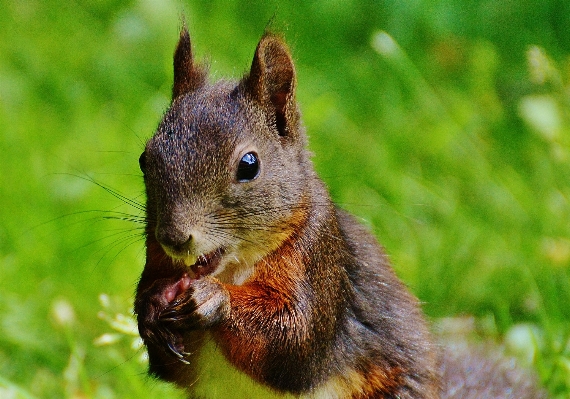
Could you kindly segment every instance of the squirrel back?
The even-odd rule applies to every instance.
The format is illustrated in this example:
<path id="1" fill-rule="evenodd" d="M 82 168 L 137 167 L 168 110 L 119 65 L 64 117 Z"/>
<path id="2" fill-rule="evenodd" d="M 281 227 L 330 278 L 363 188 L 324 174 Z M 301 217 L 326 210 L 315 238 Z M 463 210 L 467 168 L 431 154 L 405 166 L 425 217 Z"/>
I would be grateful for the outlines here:
<path id="1" fill-rule="evenodd" d="M 326 189 L 313 170 L 295 97 L 296 73 L 290 54 L 282 39 L 268 33 L 259 41 L 249 73 L 239 81 L 207 82 L 207 71 L 194 63 L 188 31 L 183 28 L 174 58 L 173 102 L 140 158 L 147 193 L 146 264 L 137 288 L 135 307 L 140 333 L 149 352 L 149 373 L 187 389 L 191 398 L 199 395 L 200 382 L 205 379 L 199 365 L 209 360 L 201 355 L 211 341 L 230 367 L 248 381 L 270 390 L 275 395 L 336 398 L 440 398 L 440 372 L 438 349 L 432 340 L 416 299 L 397 278 L 376 239 L 349 215 L 333 204 Z M 236 396 L 229 386 L 227 395 Z"/>

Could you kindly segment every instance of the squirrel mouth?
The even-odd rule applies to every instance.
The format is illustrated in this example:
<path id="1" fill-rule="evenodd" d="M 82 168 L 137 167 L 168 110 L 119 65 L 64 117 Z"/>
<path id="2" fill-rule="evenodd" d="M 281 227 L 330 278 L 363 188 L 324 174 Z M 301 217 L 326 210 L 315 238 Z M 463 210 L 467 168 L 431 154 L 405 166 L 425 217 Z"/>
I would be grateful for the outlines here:
<path id="1" fill-rule="evenodd" d="M 218 267 L 221 261 L 224 251 L 222 248 L 220 248 L 210 253 L 198 256 L 196 263 L 190 266 L 191 269 L 194 274 L 196 279 L 212 274 Z"/>

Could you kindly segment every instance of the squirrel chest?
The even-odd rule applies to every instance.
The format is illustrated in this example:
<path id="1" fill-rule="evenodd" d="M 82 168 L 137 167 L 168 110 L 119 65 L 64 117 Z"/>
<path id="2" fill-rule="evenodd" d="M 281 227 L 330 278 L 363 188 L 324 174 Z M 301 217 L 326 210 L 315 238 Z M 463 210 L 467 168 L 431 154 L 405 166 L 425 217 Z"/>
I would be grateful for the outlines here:
<path id="1" fill-rule="evenodd" d="M 192 393 L 191 397 L 213 399 L 266 398 L 289 399 L 297 398 L 302 399 L 337 399 L 350 398 L 353 391 L 358 391 L 358 384 L 364 385 L 366 383 L 356 371 L 349 372 L 342 377 L 334 377 L 315 390 L 306 394 L 296 395 L 278 392 L 254 380 L 244 373 L 238 370 L 227 360 L 212 336 L 207 333 L 203 336 L 204 342 L 196 359 L 192 366 L 199 370 L 194 381 L 188 381 Z"/>
<path id="2" fill-rule="evenodd" d="M 219 398 L 258 397 L 348 398 L 439 398 L 440 381 L 437 354 L 416 300 L 396 277 L 375 238 L 346 213 L 336 208 L 313 169 L 295 97 L 296 79 L 294 66 L 286 45 L 277 37 L 266 33 L 257 46 L 249 73 L 238 81 L 207 82 L 207 71 L 194 62 L 188 32 L 183 28 L 174 57 L 174 81 L 172 103 L 140 158 L 146 189 L 146 263 L 136 291 L 135 306 L 139 330 L 149 353 L 149 373 L 186 389 L 190 397 Z"/>

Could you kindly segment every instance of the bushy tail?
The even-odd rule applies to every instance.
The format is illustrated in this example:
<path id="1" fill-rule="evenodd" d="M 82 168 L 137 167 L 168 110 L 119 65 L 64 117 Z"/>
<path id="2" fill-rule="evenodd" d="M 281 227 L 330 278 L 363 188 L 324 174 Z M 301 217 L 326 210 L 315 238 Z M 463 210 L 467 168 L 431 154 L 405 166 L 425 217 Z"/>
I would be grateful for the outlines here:
<path id="1" fill-rule="evenodd" d="M 517 365 L 514 360 L 502 355 L 498 348 L 477 347 L 462 343 L 446 344 L 442 350 L 441 366 L 442 380 L 442 392 L 441 399 L 547 399 L 547 394 L 538 388 L 536 379 L 532 372 Z"/>

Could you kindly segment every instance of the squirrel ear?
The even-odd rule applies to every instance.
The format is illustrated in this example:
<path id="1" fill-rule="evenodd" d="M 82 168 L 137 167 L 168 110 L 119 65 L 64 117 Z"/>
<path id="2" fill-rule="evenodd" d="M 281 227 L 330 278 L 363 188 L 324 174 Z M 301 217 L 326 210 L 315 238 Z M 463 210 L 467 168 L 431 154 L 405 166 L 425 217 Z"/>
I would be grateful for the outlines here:
<path id="1" fill-rule="evenodd" d="M 295 92 L 296 82 L 296 74 L 291 56 L 287 47 L 281 39 L 271 34 L 266 33 L 262 38 L 257 46 L 249 75 L 245 77 L 242 83 L 245 90 L 252 98 L 275 116 L 275 124 L 280 135 L 285 136 L 289 134 L 296 118 Z"/>
<path id="2" fill-rule="evenodd" d="M 180 37 L 174 56 L 174 81 L 172 93 L 172 100 L 176 99 L 179 96 L 194 91 L 203 85 L 206 80 L 206 71 L 202 68 L 194 65 L 190 37 L 187 27 L 184 25 L 180 33 Z"/>

